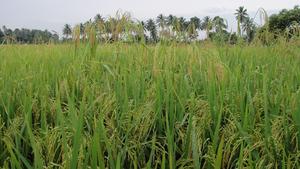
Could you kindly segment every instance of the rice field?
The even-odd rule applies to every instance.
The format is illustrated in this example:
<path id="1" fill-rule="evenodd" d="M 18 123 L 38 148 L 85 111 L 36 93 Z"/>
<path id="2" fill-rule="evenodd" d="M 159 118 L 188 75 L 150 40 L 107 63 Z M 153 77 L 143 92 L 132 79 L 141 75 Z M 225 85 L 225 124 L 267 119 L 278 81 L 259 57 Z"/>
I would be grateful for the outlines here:
<path id="1" fill-rule="evenodd" d="M 88 45 L 79 45 L 75 50 L 72 44 L 56 45 L 0 45 L 0 168 L 20 169 L 25 168 L 49 169 L 72 168 L 110 169 L 131 168 L 168 168 L 172 169 L 179 168 L 231 169 L 235 168 L 290 169 L 300 167 L 300 45 L 283 43 L 270 46 L 255 45 L 217 46 L 213 44 L 195 43 L 191 44 L 161 43 L 155 45 L 129 44 L 121 43 L 101 44 L 91 50 Z"/>

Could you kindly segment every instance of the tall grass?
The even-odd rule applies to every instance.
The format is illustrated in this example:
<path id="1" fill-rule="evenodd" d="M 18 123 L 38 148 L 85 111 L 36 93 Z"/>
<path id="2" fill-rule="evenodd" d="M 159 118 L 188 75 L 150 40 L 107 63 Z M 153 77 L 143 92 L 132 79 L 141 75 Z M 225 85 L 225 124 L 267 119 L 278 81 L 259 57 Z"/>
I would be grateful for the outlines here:
<path id="1" fill-rule="evenodd" d="M 9 168 L 183 168 L 299 168 L 300 120 L 299 122 L 300 51 L 295 44 L 286 45 L 280 44 L 268 47 L 260 46 L 232 46 L 216 47 L 210 44 L 158 44 L 150 47 L 140 44 L 105 44 L 97 45 L 95 41 L 89 40 L 90 49 L 76 41 L 76 52 L 73 45 L 44 45 L 30 46 L 10 45 L 0 46 L 0 167 Z M 95 37 L 93 29 L 88 36 Z"/>

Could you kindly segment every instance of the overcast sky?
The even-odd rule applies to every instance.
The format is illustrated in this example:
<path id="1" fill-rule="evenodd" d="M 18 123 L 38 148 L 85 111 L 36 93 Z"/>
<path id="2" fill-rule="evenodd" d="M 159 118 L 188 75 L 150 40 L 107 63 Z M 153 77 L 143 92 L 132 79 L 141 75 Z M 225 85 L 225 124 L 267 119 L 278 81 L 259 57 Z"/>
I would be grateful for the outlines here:
<path id="1" fill-rule="evenodd" d="M 230 29 L 235 29 L 234 16 L 233 14 L 235 9 L 240 6 L 243 6 L 248 9 L 250 15 L 255 15 L 258 8 L 262 7 L 270 13 L 274 13 L 284 8 L 292 8 L 296 5 L 300 5 L 300 0 L 210 0 L 206 1 L 202 0 L 105 0 L 25 0 L 0 0 L 0 26 L 5 25 L 10 28 L 22 27 L 31 28 L 54 30 L 60 33 L 65 23 L 74 24 L 85 21 L 95 16 L 95 14 L 99 13 L 104 16 L 113 15 L 118 10 L 127 11 L 131 12 L 134 17 L 138 19 L 143 19 L 156 16 L 161 13 L 166 15 L 171 13 L 175 15 L 188 17 L 195 16 L 202 17 L 207 15 L 212 16 L 220 15 L 228 20 Z"/>

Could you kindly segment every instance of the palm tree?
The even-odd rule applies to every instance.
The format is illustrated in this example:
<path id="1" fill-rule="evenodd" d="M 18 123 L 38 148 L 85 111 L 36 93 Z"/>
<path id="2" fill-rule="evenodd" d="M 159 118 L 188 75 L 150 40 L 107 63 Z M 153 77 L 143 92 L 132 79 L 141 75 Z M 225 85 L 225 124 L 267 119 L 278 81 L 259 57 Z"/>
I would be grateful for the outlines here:
<path id="1" fill-rule="evenodd" d="M 4 36 L 4 34 L 0 28 L 0 45 L 2 42 L 2 40 Z"/>
<path id="2" fill-rule="evenodd" d="M 94 18 L 94 24 L 96 27 L 97 38 L 100 40 L 102 40 L 102 36 L 105 30 L 105 21 L 103 17 L 99 14 L 97 14 Z"/>
<path id="3" fill-rule="evenodd" d="M 159 31 L 159 35 L 161 39 L 170 39 L 171 33 L 169 29 L 167 29 L 167 18 L 163 15 L 161 14 L 157 16 L 156 22 L 159 28 L 160 28 Z"/>
<path id="4" fill-rule="evenodd" d="M 146 28 L 150 33 L 150 37 L 153 42 L 157 42 L 158 38 L 157 37 L 157 31 L 155 23 L 153 19 L 150 19 L 146 21 Z"/>
<path id="5" fill-rule="evenodd" d="M 192 40 L 197 38 L 198 34 L 198 29 L 200 29 L 201 20 L 197 17 L 196 16 L 191 18 L 190 17 L 189 25 L 187 29 L 187 33 L 189 38 Z"/>
<path id="6" fill-rule="evenodd" d="M 212 28 L 212 21 L 210 17 L 208 16 L 204 17 L 204 18 L 201 25 L 201 30 L 205 30 L 206 31 L 206 35 L 207 39 L 209 39 L 209 35 L 210 31 Z"/>
<path id="7" fill-rule="evenodd" d="M 65 24 L 63 31 L 63 36 L 64 34 L 67 40 L 72 33 L 72 29 L 70 25 L 69 24 Z"/>
<path id="8" fill-rule="evenodd" d="M 214 16 L 213 22 L 213 26 L 215 30 L 217 33 L 222 33 L 226 28 L 227 30 L 227 25 L 225 21 L 222 17 L 218 16 L 216 16 L 215 18 Z"/>
<path id="9" fill-rule="evenodd" d="M 157 16 L 156 22 L 161 29 L 164 29 L 166 22 L 165 16 L 162 14 L 161 14 Z"/>
<path id="10" fill-rule="evenodd" d="M 179 19 L 180 18 L 176 17 L 173 19 L 172 28 L 172 30 L 177 34 L 179 31 L 180 33 L 180 28 Z"/>
<path id="11" fill-rule="evenodd" d="M 79 28 L 80 26 L 80 35 L 83 36 L 84 35 L 84 31 L 85 29 L 84 24 L 80 23 Z"/>
<path id="12" fill-rule="evenodd" d="M 177 17 L 171 14 L 166 18 L 166 24 L 169 30 L 168 30 L 170 33 L 173 39 L 173 37 L 174 37 L 176 33 L 176 28 L 175 30 L 176 25 L 175 22 L 177 18 Z"/>
<path id="13" fill-rule="evenodd" d="M 140 24 L 143 30 L 143 31 L 147 31 L 146 24 L 146 22 L 145 21 L 141 21 Z"/>
<path id="14" fill-rule="evenodd" d="M 180 40 L 186 40 L 186 35 L 189 24 L 189 22 L 184 19 L 186 18 L 180 17 L 176 18 L 174 20 L 174 26 L 173 30 L 174 29 L 176 33 L 176 38 Z"/>
<path id="15" fill-rule="evenodd" d="M 10 43 L 15 40 L 14 36 L 13 31 L 5 26 L 1 27 L 3 28 L 3 35 L 4 33 L 3 41 L 7 42 L 5 43 Z"/>
<path id="16" fill-rule="evenodd" d="M 111 36 L 113 31 L 111 30 L 113 30 L 111 22 L 111 18 L 110 17 L 107 21 L 106 20 L 104 24 L 105 32 L 104 30 L 105 40 L 108 41 L 112 40 L 112 37 Z"/>
<path id="17" fill-rule="evenodd" d="M 110 40 L 115 42 L 119 40 L 119 36 L 121 32 L 120 28 L 121 29 L 122 29 L 120 21 L 116 18 L 110 17 L 106 23 L 105 22 L 106 26 L 105 25 L 106 29 L 106 30 L 109 36 L 110 36 Z"/>
<path id="18" fill-rule="evenodd" d="M 88 34 L 88 33 L 90 30 L 92 23 L 91 19 L 89 20 L 84 23 L 83 24 L 83 28 L 84 28 L 83 32 L 82 41 L 85 42 L 86 42 Z"/>
<path id="19" fill-rule="evenodd" d="M 174 21 L 176 17 L 177 16 L 175 16 L 171 14 L 166 18 L 166 22 L 167 26 L 173 26 Z"/>
<path id="20" fill-rule="evenodd" d="M 147 30 L 146 25 L 147 25 L 145 21 L 142 21 L 137 24 L 133 24 L 135 25 L 132 27 L 136 27 L 135 30 L 135 31 L 137 34 L 133 36 L 136 38 L 141 39 L 142 37 L 142 35 L 147 42 L 148 38 L 148 36 L 144 33 L 148 31 Z"/>
<path id="21" fill-rule="evenodd" d="M 190 23 L 193 23 L 195 25 L 196 29 L 200 29 L 201 22 L 200 18 L 199 18 L 195 16 L 191 18 L 190 19 Z"/>
<path id="22" fill-rule="evenodd" d="M 191 21 L 187 29 L 187 35 L 190 40 L 193 40 L 197 38 L 198 36 L 197 28 L 196 27 L 194 23 L 192 22 Z"/>
<path id="23" fill-rule="evenodd" d="M 240 6 L 236 11 L 235 16 L 236 14 L 237 24 L 238 35 L 241 37 L 242 33 L 241 32 L 241 24 L 245 21 L 248 16 L 247 12 L 247 8 L 246 10 L 243 6 Z"/>
<path id="24" fill-rule="evenodd" d="M 187 29 L 189 23 L 186 21 L 184 17 L 179 17 L 178 20 L 180 27 L 180 31 L 183 32 Z"/>
<path id="25" fill-rule="evenodd" d="M 94 17 L 94 21 L 97 25 L 99 23 L 103 23 L 104 22 L 104 18 L 99 14 L 98 14 Z"/>
<path id="26" fill-rule="evenodd" d="M 242 25 L 243 31 L 246 32 L 246 37 L 248 42 L 250 42 L 253 37 L 255 29 L 255 25 L 253 21 L 254 20 L 248 17 L 244 20 L 244 21 Z"/>

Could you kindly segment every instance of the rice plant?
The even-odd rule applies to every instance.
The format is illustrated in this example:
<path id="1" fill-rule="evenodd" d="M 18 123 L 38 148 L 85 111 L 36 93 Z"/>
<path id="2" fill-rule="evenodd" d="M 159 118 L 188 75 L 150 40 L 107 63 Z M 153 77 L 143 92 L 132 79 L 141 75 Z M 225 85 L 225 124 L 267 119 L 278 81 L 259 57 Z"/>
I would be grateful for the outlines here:
<path id="1" fill-rule="evenodd" d="M 268 47 L 254 44 L 247 46 L 215 46 L 210 43 L 179 44 L 175 43 L 159 43 L 155 45 L 145 45 L 141 43 L 126 44 L 121 42 L 112 44 L 100 43 L 95 42 L 96 31 L 92 25 L 87 33 L 87 43 L 80 43 L 79 30 L 77 26 L 74 36 L 76 48 L 74 53 L 74 44 L 54 45 L 7 45 L 0 48 L 0 167 L 5 168 L 114 168 L 216 168 L 299 168 L 300 118 L 300 90 L 300 51 L 296 43 L 286 44 L 279 43 Z M 113 29 L 117 38 L 118 26 Z"/>

